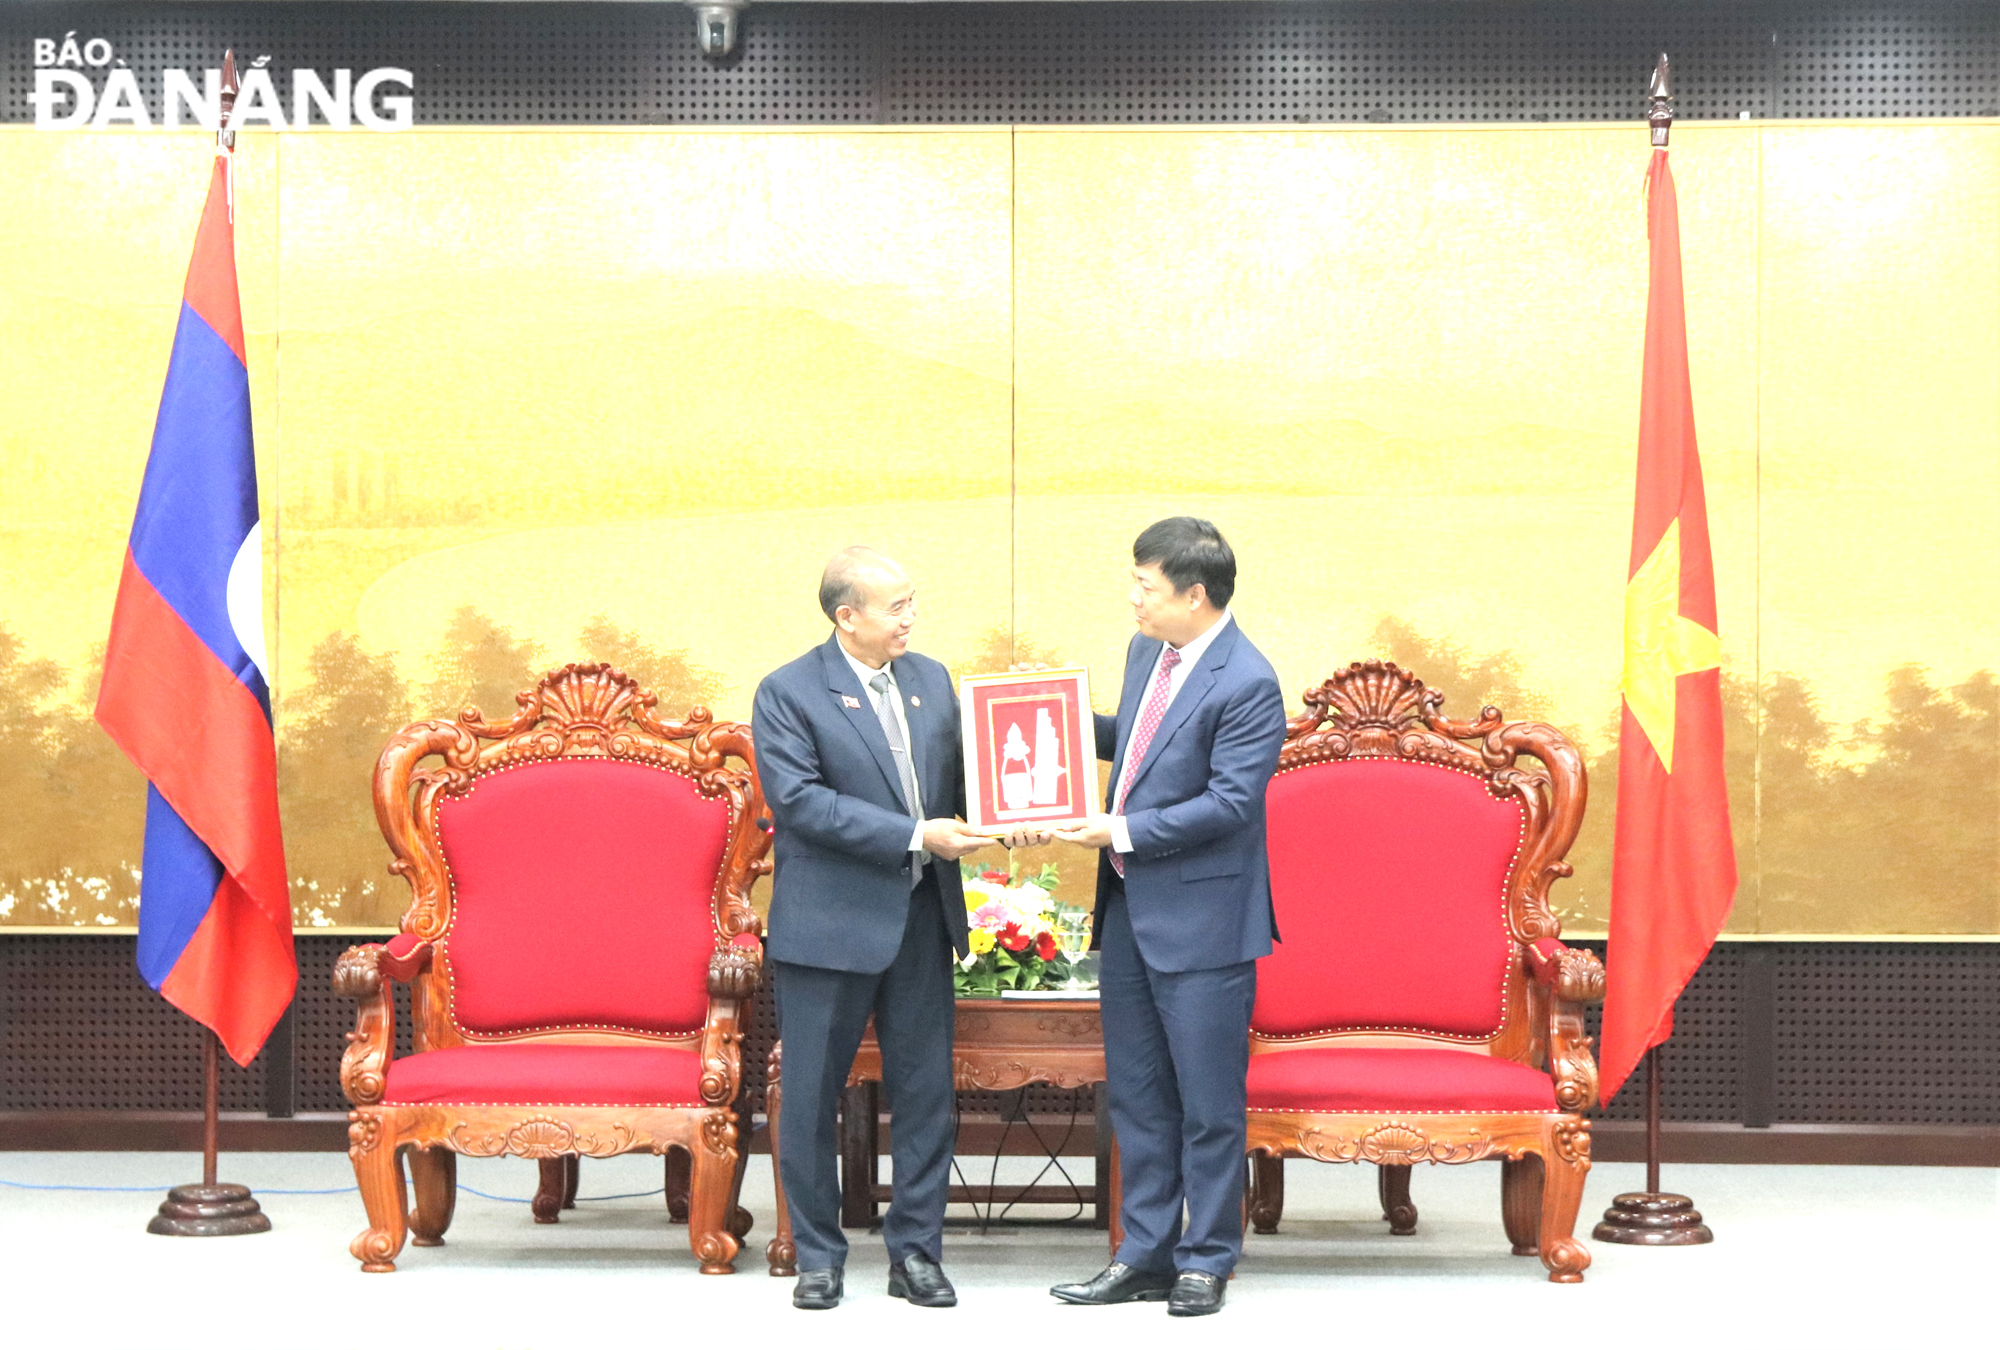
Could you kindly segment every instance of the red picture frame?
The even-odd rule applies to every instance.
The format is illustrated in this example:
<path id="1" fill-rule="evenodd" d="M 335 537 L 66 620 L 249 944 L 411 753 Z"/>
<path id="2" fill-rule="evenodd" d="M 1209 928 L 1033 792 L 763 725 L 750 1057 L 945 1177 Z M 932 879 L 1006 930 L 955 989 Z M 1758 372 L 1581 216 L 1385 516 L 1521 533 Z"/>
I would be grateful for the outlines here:
<path id="1" fill-rule="evenodd" d="M 1003 836 L 1019 824 L 1047 829 L 1075 826 L 1099 809 L 1096 747 L 1086 668 L 1069 668 L 965 676 L 960 685 L 963 755 L 966 775 L 968 828 L 975 833 Z"/>

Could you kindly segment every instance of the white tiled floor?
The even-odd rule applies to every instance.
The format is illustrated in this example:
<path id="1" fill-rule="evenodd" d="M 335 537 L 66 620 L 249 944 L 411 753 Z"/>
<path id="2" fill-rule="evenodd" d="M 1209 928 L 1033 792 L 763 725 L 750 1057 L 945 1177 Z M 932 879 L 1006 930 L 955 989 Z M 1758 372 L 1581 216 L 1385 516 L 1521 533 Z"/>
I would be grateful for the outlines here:
<path id="1" fill-rule="evenodd" d="M 1105 1258 L 1102 1235 L 1080 1228 L 952 1229 L 945 1261 L 963 1296 L 957 1311 L 915 1310 L 884 1296 L 880 1240 L 854 1235 L 847 1304 L 833 1313 L 801 1314 L 788 1307 L 790 1284 L 762 1273 L 772 1207 L 767 1160 L 754 1159 L 745 1201 L 758 1221 L 735 1277 L 702 1277 L 657 1196 L 584 1203 L 555 1227 L 536 1227 L 522 1204 L 462 1195 L 447 1247 L 405 1250 L 394 1275 L 361 1276 L 345 1245 L 364 1222 L 356 1194 L 279 1194 L 352 1185 L 343 1155 L 225 1155 L 223 1177 L 255 1186 L 276 1227 L 268 1236 L 204 1240 L 153 1238 L 143 1228 L 165 1185 L 197 1177 L 199 1160 L 183 1154 L 0 1154 L 0 1182 L 147 1188 L 136 1192 L 0 1188 L 0 1343 L 23 1346 L 413 1346 L 504 1350 L 689 1345 L 706 1335 L 733 1345 L 939 1342 L 1004 1347 L 1070 1335 L 1093 1342 L 1345 1346 L 1869 1346 L 1996 1344 L 1993 1282 L 2000 1269 L 2000 1174 L 1990 1170 L 1670 1167 L 1666 1183 L 1693 1196 L 1718 1233 L 1712 1247 L 1658 1251 L 1597 1245 L 1583 1286 L 1549 1286 L 1537 1261 L 1509 1256 L 1499 1225 L 1496 1166 L 1418 1169 L 1413 1190 L 1422 1215 L 1418 1236 L 1393 1240 L 1376 1214 L 1372 1170 L 1291 1163 L 1282 1234 L 1251 1238 L 1224 1311 L 1212 1319 L 1170 1322 L 1158 1304 L 1092 1310 L 1054 1305 L 1045 1286 L 1095 1272 Z M 661 1166 L 651 1157 L 585 1161 L 584 1196 L 657 1189 Z M 461 1183 L 495 1195 L 526 1197 L 535 1184 L 532 1164 L 501 1159 L 464 1161 Z M 1592 1173 L 1582 1232 L 1615 1193 L 1640 1183 L 1638 1167 L 1602 1164 Z"/>

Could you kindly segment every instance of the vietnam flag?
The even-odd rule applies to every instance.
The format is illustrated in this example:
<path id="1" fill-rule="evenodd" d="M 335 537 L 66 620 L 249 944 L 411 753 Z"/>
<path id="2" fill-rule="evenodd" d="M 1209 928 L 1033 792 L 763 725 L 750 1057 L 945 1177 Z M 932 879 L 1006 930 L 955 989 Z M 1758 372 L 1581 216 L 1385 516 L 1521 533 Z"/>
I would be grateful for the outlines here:
<path id="1" fill-rule="evenodd" d="M 1730 909 L 1737 879 L 1724 777 L 1718 631 L 1713 567 L 1690 389 L 1676 197 L 1666 148 L 1655 149 L 1647 178 L 1650 269 L 1633 531 L 1626 594 L 1617 813 L 1601 1076 L 1603 1099 L 1613 1096 L 1649 1048 L 1671 1036 L 1674 1002 L 1708 952 Z"/>
<path id="2" fill-rule="evenodd" d="M 112 622 L 95 718 L 149 781 L 137 950 L 140 975 L 170 1002 L 213 1030 L 235 1061 L 248 1065 L 292 998 L 296 976 L 289 894 L 276 794 L 275 755 L 263 631 L 262 556 L 247 369 L 234 257 L 230 162 L 218 149 L 199 226 Z"/>

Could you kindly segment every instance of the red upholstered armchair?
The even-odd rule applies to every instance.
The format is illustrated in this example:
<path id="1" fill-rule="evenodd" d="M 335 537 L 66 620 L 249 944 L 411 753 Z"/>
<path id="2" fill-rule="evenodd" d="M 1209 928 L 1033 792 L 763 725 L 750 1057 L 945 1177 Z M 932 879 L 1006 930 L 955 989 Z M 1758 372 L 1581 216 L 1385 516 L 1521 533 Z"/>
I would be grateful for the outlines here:
<path id="1" fill-rule="evenodd" d="M 1594 954 L 1564 947 L 1546 898 L 1582 821 L 1586 795 L 1585 767 L 1575 747 L 1551 726 L 1507 722 L 1490 706 L 1472 723 L 1444 718 L 1439 693 L 1391 663 L 1354 664 L 1306 695 L 1307 711 L 1292 722 L 1266 802 L 1272 889 L 1282 943 L 1259 967 L 1248 1078 L 1252 1221 L 1258 1232 L 1274 1232 L 1282 1210 L 1284 1157 L 1377 1164 L 1391 1232 L 1415 1232 L 1408 1187 L 1411 1164 L 1501 1160 L 1503 1224 L 1517 1255 L 1539 1253 L 1554 1282 L 1578 1282 L 1591 1257 L 1572 1234 L 1591 1154 L 1585 1111 L 1596 1103 L 1597 1071 L 1582 1024 L 1582 1005 L 1602 998 L 1605 975 Z"/>
<path id="2" fill-rule="evenodd" d="M 675 1149 L 691 1155 L 690 1241 L 704 1273 L 730 1273 L 745 1225 L 736 1206 L 744 1150 L 739 1148 L 740 1024 L 761 972 L 760 926 L 747 894 L 769 848 L 748 726 L 715 722 L 699 707 L 678 723 L 656 720 L 653 695 L 609 665 L 568 665 L 523 694 L 513 721 L 490 725 L 475 711 L 405 727 L 380 754 L 373 788 L 378 821 L 415 898 L 392 942 L 350 948 L 335 965 L 334 989 L 360 1003 L 340 1072 L 350 1111 L 349 1150 L 370 1224 L 350 1246 L 366 1271 L 390 1271 L 410 1228 L 419 1246 L 440 1245 L 453 1213 L 456 1155 L 560 1158 Z M 410 982 L 414 1054 L 393 1058 L 395 1008 L 388 981 Z M 417 1204 L 407 1216 L 401 1154 L 407 1153 Z"/>

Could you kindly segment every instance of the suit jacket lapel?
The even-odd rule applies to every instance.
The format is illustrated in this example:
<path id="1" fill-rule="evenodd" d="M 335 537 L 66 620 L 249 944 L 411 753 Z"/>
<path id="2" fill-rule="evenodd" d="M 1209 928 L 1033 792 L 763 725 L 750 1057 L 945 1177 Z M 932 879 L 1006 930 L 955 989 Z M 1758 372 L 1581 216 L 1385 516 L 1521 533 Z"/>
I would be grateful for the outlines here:
<path id="1" fill-rule="evenodd" d="M 1189 673 L 1164 714 L 1133 780 L 1131 791 L 1136 789 L 1173 735 L 1187 719 L 1214 685 L 1217 671 L 1224 666 L 1237 635 L 1233 618 L 1230 631 L 1218 634 L 1197 665 Z"/>
<path id="2" fill-rule="evenodd" d="M 871 753 L 896 798 L 903 795 L 900 781 L 886 737 L 874 708 L 872 692 L 862 686 L 834 636 L 820 649 L 829 687 L 854 730 Z"/>

